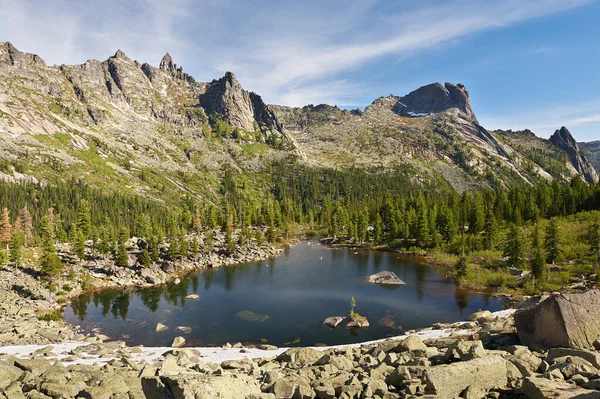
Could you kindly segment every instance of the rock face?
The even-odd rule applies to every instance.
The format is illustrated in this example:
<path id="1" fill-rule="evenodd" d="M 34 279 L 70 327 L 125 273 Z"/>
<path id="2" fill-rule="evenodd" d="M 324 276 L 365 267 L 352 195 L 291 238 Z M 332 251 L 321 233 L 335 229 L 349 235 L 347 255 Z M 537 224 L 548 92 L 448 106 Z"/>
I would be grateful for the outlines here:
<path id="1" fill-rule="evenodd" d="M 587 182 L 593 183 L 598 181 L 598 174 L 594 168 L 583 154 L 577 143 L 567 128 L 563 126 L 550 137 L 549 141 L 557 147 L 565 151 L 568 155 L 571 163 L 578 173 L 582 175 Z"/>
<path id="2" fill-rule="evenodd" d="M 596 171 L 596 172 L 600 173 L 600 140 L 589 142 L 582 142 L 578 143 L 579 146 Z"/>
<path id="3" fill-rule="evenodd" d="M 395 273 L 388 271 L 383 271 L 372 275 L 368 278 L 370 283 L 385 285 L 405 285 L 405 283 L 395 275 Z"/>
<path id="4" fill-rule="evenodd" d="M 221 79 L 211 82 L 204 93 L 199 96 L 200 104 L 208 115 L 215 113 L 221 115 L 226 122 L 235 127 L 248 131 L 257 131 L 263 129 L 272 133 L 282 131 L 282 128 L 273 112 L 269 108 L 262 100 L 260 96 L 255 93 L 244 90 L 232 72 L 227 72 Z"/>
<path id="5" fill-rule="evenodd" d="M 517 311 L 515 315 L 515 324 L 522 344 L 527 345 L 535 344 L 550 347 L 587 348 L 592 348 L 600 333 L 600 291 L 596 290 L 591 290 L 584 293 L 564 294 L 555 294 L 533 306 Z"/>
<path id="6" fill-rule="evenodd" d="M 475 116 L 471 108 L 469 100 L 469 93 L 461 83 L 455 85 L 447 82 L 443 86 L 439 83 L 434 83 L 419 88 L 405 96 L 400 98 L 394 107 L 394 111 L 402 116 L 409 117 L 416 117 L 439 113 L 451 109 L 456 108 L 465 115 L 470 118 L 475 119 Z"/>

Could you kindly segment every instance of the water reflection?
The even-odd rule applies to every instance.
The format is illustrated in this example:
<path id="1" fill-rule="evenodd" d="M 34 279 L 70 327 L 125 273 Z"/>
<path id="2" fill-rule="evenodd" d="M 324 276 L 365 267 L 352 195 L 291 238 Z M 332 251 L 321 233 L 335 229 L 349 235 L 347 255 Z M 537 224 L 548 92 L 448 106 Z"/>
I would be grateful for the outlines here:
<path id="1" fill-rule="evenodd" d="M 300 345 L 312 345 L 316 343 L 339 344 L 380 338 L 399 334 L 402 330 L 428 326 L 435 322 L 449 322 L 462 319 L 469 313 L 484 307 L 493 311 L 502 309 L 502 303 L 488 294 L 474 293 L 457 286 L 439 270 L 420 263 L 417 259 L 396 254 L 350 249 L 335 249 L 303 243 L 286 250 L 279 258 L 236 266 L 198 272 L 182 278 L 180 283 L 156 287 L 124 290 L 107 290 L 85 295 L 73 300 L 65 312 L 65 319 L 74 324 L 81 324 L 84 330 L 99 328 L 108 336 L 126 340 L 129 344 L 169 345 L 178 334 L 176 326 L 187 326 L 193 330 L 184 337 L 190 345 L 221 345 L 226 342 L 237 341 L 249 343 L 267 342 L 278 345 L 294 342 Z M 350 296 L 355 296 L 358 306 L 355 310 L 369 319 L 371 327 L 364 330 L 330 329 L 322 326 L 324 317 L 348 314 Z M 368 283 L 366 276 L 384 270 L 392 271 L 408 284 L 398 287 L 385 287 Z M 169 325 L 169 330 L 159 333 L 153 331 L 157 322 Z M 199 300 L 185 299 L 189 294 L 198 294 L 203 278 L 203 290 Z M 243 318 L 234 316 L 241 313 Z"/>

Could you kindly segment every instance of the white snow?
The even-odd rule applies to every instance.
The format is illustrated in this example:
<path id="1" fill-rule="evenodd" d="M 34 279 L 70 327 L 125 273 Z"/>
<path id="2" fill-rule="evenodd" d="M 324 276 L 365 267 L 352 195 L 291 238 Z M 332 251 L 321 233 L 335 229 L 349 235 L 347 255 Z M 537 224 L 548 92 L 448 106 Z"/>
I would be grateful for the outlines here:
<path id="1" fill-rule="evenodd" d="M 398 104 L 399 104 L 404 107 L 408 107 L 406 105 L 399 101 L 398 100 Z"/>
<path id="2" fill-rule="evenodd" d="M 407 112 L 410 116 L 419 117 L 435 115 L 435 113 L 417 113 L 410 111 L 408 112 Z"/>
<path id="3" fill-rule="evenodd" d="M 84 342 L 75 342 L 71 341 L 59 344 L 11 346 L 0 347 L 0 353 L 21 358 L 27 357 L 37 350 L 51 346 L 53 347 L 54 359 L 61 360 L 65 365 L 74 364 L 104 364 L 118 357 L 100 357 L 86 354 L 81 358 L 76 358 L 72 361 L 62 361 L 70 357 L 69 352 L 80 346 L 86 346 L 91 344 Z M 268 358 L 277 356 L 286 351 L 288 347 L 279 348 L 275 350 L 263 350 L 255 348 L 244 348 L 244 352 L 240 352 L 241 348 L 197 347 L 188 347 L 184 349 L 194 349 L 200 351 L 202 363 L 219 363 L 226 360 L 235 360 L 245 358 Z M 472 335 L 476 331 L 466 330 L 444 329 L 446 330 L 433 330 L 418 332 L 414 334 L 402 335 L 394 337 L 358 343 L 323 347 L 310 347 L 317 350 L 322 351 L 333 348 L 357 347 L 384 341 L 388 339 L 400 341 L 411 335 L 416 335 L 423 340 L 437 338 L 448 337 L 452 334 L 465 335 Z M 140 346 L 142 353 L 131 353 L 130 360 L 136 362 L 146 361 L 152 362 L 158 359 L 166 352 L 174 349 L 170 347 L 144 347 Z M 497 317 L 506 318 L 515 312 L 514 308 L 492 313 Z M 465 322 L 457 322 L 452 325 L 456 326 Z"/>

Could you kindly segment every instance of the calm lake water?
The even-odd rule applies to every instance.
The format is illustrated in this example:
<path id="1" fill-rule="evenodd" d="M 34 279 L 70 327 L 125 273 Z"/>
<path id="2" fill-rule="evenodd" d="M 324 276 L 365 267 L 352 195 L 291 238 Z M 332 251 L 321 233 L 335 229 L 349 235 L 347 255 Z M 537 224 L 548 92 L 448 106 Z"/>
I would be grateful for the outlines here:
<path id="1" fill-rule="evenodd" d="M 177 335 L 185 336 L 187 346 L 201 346 L 222 345 L 228 342 L 256 343 L 265 342 L 279 346 L 287 345 L 342 344 L 382 338 L 401 334 L 404 330 L 429 326 L 434 323 L 460 321 L 478 309 L 501 310 L 504 303 L 488 295 L 457 288 L 452 278 L 445 278 L 443 270 L 430 267 L 413 257 L 394 253 L 347 249 L 333 249 L 313 242 L 296 244 L 274 259 L 197 272 L 182 280 L 181 284 L 134 290 L 108 290 L 79 297 L 65 310 L 64 317 L 67 322 L 82 326 L 85 332 L 96 328 L 113 339 L 121 339 L 132 345 L 169 346 Z M 368 329 L 350 330 L 342 326 L 336 329 L 327 328 L 321 323 L 327 316 L 347 315 L 352 295 L 357 303 L 356 311 L 367 317 L 371 325 Z M 392 288 L 368 283 L 365 277 L 383 270 L 394 271 L 407 285 Z M 158 321 L 170 328 L 161 332 L 154 331 Z M 185 334 L 177 330 L 178 326 L 192 327 L 191 333 Z M 184 299 L 189 294 L 198 294 L 199 300 Z"/>

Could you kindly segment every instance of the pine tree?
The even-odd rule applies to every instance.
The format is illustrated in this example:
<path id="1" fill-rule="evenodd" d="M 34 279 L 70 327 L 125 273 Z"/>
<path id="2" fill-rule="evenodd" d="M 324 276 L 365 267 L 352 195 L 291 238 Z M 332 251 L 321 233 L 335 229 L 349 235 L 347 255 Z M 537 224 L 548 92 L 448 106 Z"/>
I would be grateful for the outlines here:
<path id="1" fill-rule="evenodd" d="M 546 252 L 547 260 L 548 263 L 553 264 L 558 258 L 560 254 L 558 232 L 558 227 L 556 218 L 552 218 L 549 223 L 546 229 L 546 233 L 544 241 L 544 248 Z"/>
<path id="2" fill-rule="evenodd" d="M 41 227 L 42 235 L 42 254 L 40 260 L 41 272 L 46 279 L 51 279 L 64 270 L 64 266 L 56 251 L 55 242 L 54 229 L 51 220 L 51 215 L 54 213 L 49 211 L 42 219 Z"/>
<path id="3" fill-rule="evenodd" d="M 522 232 L 519 226 L 513 223 L 508 234 L 507 239 L 505 244 L 504 255 L 507 259 L 507 265 L 521 270 L 524 269 L 525 263 L 525 258 L 523 242 Z"/>
<path id="4" fill-rule="evenodd" d="M 3 208 L 3 213 L 2 218 L 0 222 L 0 243 L 4 244 L 6 249 L 9 250 L 9 244 L 11 240 L 11 235 L 12 225 L 11 225 L 9 212 L 7 208 Z"/>
<path id="5" fill-rule="evenodd" d="M 236 250 L 236 246 L 232 236 L 231 230 L 227 229 L 225 233 L 225 242 L 226 246 L 225 250 L 227 254 L 232 255 Z"/>
<path id="6" fill-rule="evenodd" d="M 376 243 L 380 243 L 382 239 L 383 229 L 383 221 L 381 216 L 378 212 L 375 216 L 375 220 L 373 226 L 374 227 L 373 232 L 373 236 L 374 240 Z"/>
<path id="7" fill-rule="evenodd" d="M 190 247 L 190 251 L 191 255 L 195 257 L 199 254 L 199 250 L 198 239 L 196 236 L 194 236 L 191 241 Z"/>
<path id="8" fill-rule="evenodd" d="M 169 259 L 174 260 L 178 259 L 180 255 L 179 248 L 178 243 L 179 245 L 179 240 L 175 237 L 173 236 L 169 238 L 169 246 L 168 255 Z"/>
<path id="9" fill-rule="evenodd" d="M 86 200 L 81 200 L 77 216 L 77 230 L 83 234 L 84 239 L 88 239 L 90 237 L 91 223 L 91 210 L 89 202 Z"/>
<path id="10" fill-rule="evenodd" d="M 533 276 L 535 280 L 539 281 L 542 277 L 545 265 L 545 256 L 540 235 L 539 229 L 536 223 L 534 230 L 532 238 L 532 257 L 530 263 L 531 271 Z"/>
<path id="11" fill-rule="evenodd" d="M 79 229 L 75 232 L 75 238 L 73 246 L 74 246 L 74 250 L 76 254 L 79 259 L 85 259 L 85 252 L 86 242 L 83 231 Z"/>
<path id="12" fill-rule="evenodd" d="M 117 247 L 115 253 L 115 259 L 114 259 L 116 267 L 128 267 L 128 253 L 126 247 L 126 242 L 128 238 L 128 233 L 126 228 L 122 227 L 119 232 L 117 243 Z"/>
<path id="13" fill-rule="evenodd" d="M 141 254 L 139 258 L 139 262 L 142 266 L 146 267 L 150 266 L 151 262 L 150 254 L 149 253 L 147 249 L 143 249 Z"/>

